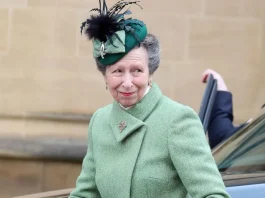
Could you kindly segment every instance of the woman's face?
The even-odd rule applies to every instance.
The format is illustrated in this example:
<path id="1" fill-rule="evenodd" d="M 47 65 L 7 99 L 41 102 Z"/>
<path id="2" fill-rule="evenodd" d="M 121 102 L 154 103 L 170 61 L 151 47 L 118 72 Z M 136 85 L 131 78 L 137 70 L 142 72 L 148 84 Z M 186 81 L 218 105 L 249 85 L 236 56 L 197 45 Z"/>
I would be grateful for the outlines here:
<path id="1" fill-rule="evenodd" d="M 142 99 L 144 95 L 147 88 L 150 77 L 149 75 L 148 60 L 148 55 L 146 50 L 142 47 L 136 48 L 132 50 L 120 60 L 116 63 L 106 68 L 105 80 L 107 84 L 109 90 L 114 99 L 124 107 L 128 107 L 132 106 Z"/>

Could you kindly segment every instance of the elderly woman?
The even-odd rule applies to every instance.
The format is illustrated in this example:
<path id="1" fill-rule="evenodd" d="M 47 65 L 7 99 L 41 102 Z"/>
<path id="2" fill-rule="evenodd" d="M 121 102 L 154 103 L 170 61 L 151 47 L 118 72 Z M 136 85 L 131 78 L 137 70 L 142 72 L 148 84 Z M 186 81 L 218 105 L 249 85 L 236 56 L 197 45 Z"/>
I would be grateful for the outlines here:
<path id="1" fill-rule="evenodd" d="M 76 187 L 70 194 L 70 198 L 185 198 L 188 193 L 194 198 L 228 198 L 222 179 L 216 166 L 204 134 L 202 126 L 198 117 L 192 109 L 176 102 L 163 95 L 157 84 L 152 82 L 152 76 L 158 67 L 160 60 L 158 38 L 148 33 L 144 23 L 135 19 L 125 19 L 124 14 L 131 14 L 128 10 L 121 14 L 119 10 L 132 3 L 121 1 L 108 10 L 104 0 L 99 9 L 92 9 L 99 12 L 99 16 L 93 16 L 82 24 L 82 28 L 87 25 L 86 33 L 93 41 L 94 55 L 98 69 L 102 72 L 108 90 L 114 99 L 113 103 L 96 111 L 90 121 L 88 133 L 88 150 L 84 159 L 81 173 L 77 180 Z"/>

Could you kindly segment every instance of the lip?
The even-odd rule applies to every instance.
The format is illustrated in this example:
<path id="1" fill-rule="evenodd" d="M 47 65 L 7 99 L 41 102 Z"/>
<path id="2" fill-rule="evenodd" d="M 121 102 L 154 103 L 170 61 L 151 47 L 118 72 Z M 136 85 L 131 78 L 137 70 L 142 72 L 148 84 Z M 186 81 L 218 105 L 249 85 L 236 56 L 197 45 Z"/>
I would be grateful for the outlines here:
<path id="1" fill-rule="evenodd" d="M 124 95 L 122 96 L 128 97 L 134 94 L 136 92 L 120 92 L 120 94 Z"/>

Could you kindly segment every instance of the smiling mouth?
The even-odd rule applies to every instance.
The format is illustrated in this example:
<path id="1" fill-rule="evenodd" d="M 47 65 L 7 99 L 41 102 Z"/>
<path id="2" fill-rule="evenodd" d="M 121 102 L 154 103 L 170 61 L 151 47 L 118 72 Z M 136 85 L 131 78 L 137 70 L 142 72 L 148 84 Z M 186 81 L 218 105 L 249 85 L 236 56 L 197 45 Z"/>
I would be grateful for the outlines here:
<path id="1" fill-rule="evenodd" d="M 125 92 L 120 92 L 122 95 L 128 97 L 134 94 L 134 92 L 129 92 L 131 93 Z"/>

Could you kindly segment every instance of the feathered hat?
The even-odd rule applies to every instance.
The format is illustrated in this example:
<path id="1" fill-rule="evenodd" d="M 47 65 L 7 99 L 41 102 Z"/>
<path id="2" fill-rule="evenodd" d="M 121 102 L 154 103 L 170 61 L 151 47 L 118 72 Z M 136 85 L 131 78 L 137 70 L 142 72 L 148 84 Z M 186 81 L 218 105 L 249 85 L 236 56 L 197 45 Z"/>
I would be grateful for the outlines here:
<path id="1" fill-rule="evenodd" d="M 144 40 L 147 34 L 147 30 L 146 26 L 142 21 L 135 19 L 129 18 L 125 19 L 125 15 L 129 15 L 133 13 L 128 9 L 124 10 L 127 6 L 133 4 L 137 5 L 142 8 L 138 3 L 138 1 L 127 2 L 123 0 L 120 0 L 109 9 L 108 8 L 105 0 L 99 0 L 99 8 L 95 8 L 91 10 L 99 13 L 96 15 L 91 15 L 91 17 L 81 24 L 81 35 L 86 26 L 85 33 L 89 39 L 93 41 L 93 55 L 101 64 L 105 65 L 109 65 L 113 64 L 119 60 L 137 45 L 140 45 L 140 42 Z"/>

